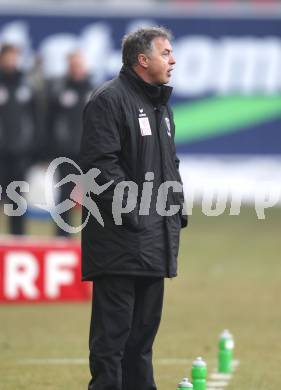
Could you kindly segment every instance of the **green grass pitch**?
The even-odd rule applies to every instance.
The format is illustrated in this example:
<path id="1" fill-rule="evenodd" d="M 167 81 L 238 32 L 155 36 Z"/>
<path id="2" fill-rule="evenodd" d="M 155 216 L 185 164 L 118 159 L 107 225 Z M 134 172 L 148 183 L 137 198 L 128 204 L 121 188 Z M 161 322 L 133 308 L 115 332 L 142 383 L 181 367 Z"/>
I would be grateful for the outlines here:
<path id="1" fill-rule="evenodd" d="M 219 217 L 205 217 L 198 208 L 190 219 L 190 226 L 182 232 L 179 262 L 179 277 L 166 281 L 165 302 L 163 317 L 154 350 L 155 375 L 159 390 L 175 390 L 179 381 L 185 376 L 189 376 L 192 359 L 201 355 L 208 364 L 209 372 L 216 367 L 217 343 L 218 334 L 226 327 L 234 334 L 236 344 L 235 357 L 241 362 L 227 389 L 232 390 L 280 390 L 281 342 L 281 209 L 273 209 L 266 211 L 266 220 L 257 220 L 254 208 L 243 208 L 240 216 L 232 217 L 226 213 Z M 89 376 L 87 363 L 88 349 L 87 344 L 90 313 L 90 304 L 68 304 L 20 305 L 0 306 L 0 390 L 86 390 Z M 29 233 L 51 234 L 53 228 L 47 223 L 29 222 Z M 0 232 L 5 230 L 3 218 L 0 225 Z M 39 359 L 60 359 L 46 361 Z"/>

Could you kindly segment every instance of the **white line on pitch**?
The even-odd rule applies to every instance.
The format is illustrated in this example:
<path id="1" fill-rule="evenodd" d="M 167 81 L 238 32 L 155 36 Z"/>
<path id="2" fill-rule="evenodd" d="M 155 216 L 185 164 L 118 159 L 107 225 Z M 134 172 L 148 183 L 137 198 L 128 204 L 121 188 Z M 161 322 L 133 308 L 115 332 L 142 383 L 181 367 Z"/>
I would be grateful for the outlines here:
<path id="1" fill-rule="evenodd" d="M 228 386 L 229 382 L 230 381 L 209 381 L 208 383 L 207 381 L 207 386 L 209 390 L 209 387 L 213 387 L 217 388 L 220 387 L 224 387 Z"/>
<path id="2" fill-rule="evenodd" d="M 226 390 L 222 387 L 210 387 L 210 386 L 206 389 L 209 390 Z"/>
<path id="3" fill-rule="evenodd" d="M 217 370 L 215 370 L 210 374 L 210 379 L 212 380 L 207 382 L 207 390 L 224 390 L 224 388 L 228 386 L 233 376 L 233 374 L 226 374 L 217 372 Z M 234 370 L 239 366 L 240 362 L 239 360 L 234 360 L 233 363 L 233 368 Z"/>
<path id="4" fill-rule="evenodd" d="M 49 358 L 29 358 L 18 360 L 18 364 L 29 365 L 89 365 L 88 359 L 84 358 Z M 231 374 L 221 374 L 215 371 L 210 374 L 210 379 L 216 381 L 209 381 L 207 390 L 212 390 L 214 389 L 219 390 L 228 385 L 228 382 L 231 380 L 232 376 Z M 192 364 L 192 359 L 176 358 L 159 358 L 154 361 L 155 365 L 166 366 L 175 365 L 179 365 L 188 366 Z M 240 362 L 236 359 L 233 363 L 234 368 L 238 367 Z"/>
<path id="5" fill-rule="evenodd" d="M 192 360 L 191 359 L 177 358 L 158 358 L 160 359 L 156 359 L 154 363 L 157 365 L 188 365 L 192 364 Z"/>
<path id="6" fill-rule="evenodd" d="M 26 359 L 22 359 L 18 361 L 19 364 L 30 365 L 83 365 L 88 364 L 88 359 L 80 358 L 28 358 Z"/>
<path id="7" fill-rule="evenodd" d="M 226 390 L 222 387 L 215 387 L 209 386 L 208 385 L 207 390 Z"/>
<path id="8" fill-rule="evenodd" d="M 224 381 L 225 380 L 229 381 L 232 377 L 232 374 L 226 374 L 215 372 L 214 372 L 210 374 L 210 379 L 215 380 L 220 380 Z"/>
<path id="9" fill-rule="evenodd" d="M 88 363 L 88 359 L 84 358 L 53 358 L 47 357 L 49 358 L 30 358 L 22 359 L 18 361 L 19 364 L 28 365 L 87 365 Z M 172 365 L 188 365 L 192 364 L 192 360 L 188 359 L 180 358 L 158 358 L 160 359 L 156 359 L 154 363 L 157 365 L 167 366 Z"/>

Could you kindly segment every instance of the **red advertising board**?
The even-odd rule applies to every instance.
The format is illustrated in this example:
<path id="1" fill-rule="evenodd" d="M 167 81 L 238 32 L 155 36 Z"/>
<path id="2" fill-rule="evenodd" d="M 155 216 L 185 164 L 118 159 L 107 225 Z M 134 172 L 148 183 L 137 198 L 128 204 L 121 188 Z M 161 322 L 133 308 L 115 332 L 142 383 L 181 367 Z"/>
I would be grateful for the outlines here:
<path id="1" fill-rule="evenodd" d="M 19 238 L 0 238 L 0 303 L 37 302 L 80 301 L 84 301 L 89 299 L 91 295 L 91 283 L 81 283 L 81 273 L 80 269 L 81 261 L 81 254 L 79 242 L 66 239 L 57 239 L 45 241 L 21 237 Z"/>

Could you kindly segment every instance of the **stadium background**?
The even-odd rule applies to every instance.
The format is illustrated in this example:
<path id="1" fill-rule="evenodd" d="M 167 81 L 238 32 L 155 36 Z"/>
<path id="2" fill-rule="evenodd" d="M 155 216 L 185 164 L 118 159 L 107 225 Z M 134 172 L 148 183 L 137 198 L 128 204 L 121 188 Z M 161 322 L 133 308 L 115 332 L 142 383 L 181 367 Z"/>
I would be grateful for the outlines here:
<path id="1" fill-rule="evenodd" d="M 174 47 L 177 63 L 172 82 L 174 89 L 173 104 L 177 129 L 177 145 L 187 198 L 191 192 L 197 201 L 189 229 L 182 234 L 179 278 L 166 282 L 166 303 L 162 325 L 155 349 L 155 365 L 159 388 L 165 390 L 176 388 L 176 383 L 189 373 L 192 358 L 202 354 L 212 370 L 216 364 L 216 348 L 217 336 L 226 326 L 235 334 L 237 345 L 236 356 L 240 361 L 240 366 L 228 388 L 279 390 L 280 386 L 280 356 L 279 349 L 281 320 L 279 304 L 281 290 L 280 239 L 280 219 L 281 147 L 281 9 L 278 2 L 175 2 L 136 2 L 125 5 L 117 2 L 113 4 L 90 2 L 76 4 L 72 1 L 55 4 L 44 2 L 8 3 L 0 2 L 0 42 L 18 43 L 23 49 L 22 66 L 30 73 L 34 72 L 34 55 L 40 55 L 42 66 L 39 70 L 46 78 L 61 76 L 65 71 L 65 55 L 77 46 L 84 50 L 94 82 L 98 84 L 115 75 L 120 67 L 120 41 L 123 34 L 140 25 L 161 24 L 171 29 L 175 37 Z M 0 306 L 0 366 L 3 389 L 84 389 L 87 381 L 87 338 L 90 303 L 14 304 L 9 304 Z M 30 218 L 28 224 L 28 232 L 33 246 L 38 246 L 38 236 L 51 247 L 63 245 L 52 237 L 53 231 L 51 220 L 35 219 L 34 201 L 43 196 L 38 180 L 30 177 L 34 199 L 29 198 Z M 243 206 L 239 216 L 230 216 L 229 205 L 219 217 L 206 217 L 202 210 L 202 198 L 207 195 L 219 196 L 226 195 L 229 201 L 236 202 L 242 199 Z M 255 208 L 260 200 L 264 201 L 271 196 L 276 206 L 266 210 L 265 220 L 259 220 Z M 6 236 L 6 218 L 0 215 L 1 244 L 4 248 L 11 239 Z M 79 221 L 79 209 L 74 216 Z M 3 286 L 3 268 L 0 280 Z"/>

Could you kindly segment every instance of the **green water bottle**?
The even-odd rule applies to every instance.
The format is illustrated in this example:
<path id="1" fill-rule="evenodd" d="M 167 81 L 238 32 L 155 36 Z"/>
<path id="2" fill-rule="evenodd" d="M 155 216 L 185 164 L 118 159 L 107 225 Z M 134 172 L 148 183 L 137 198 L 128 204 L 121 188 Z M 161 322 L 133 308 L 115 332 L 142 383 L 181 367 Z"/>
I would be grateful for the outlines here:
<path id="1" fill-rule="evenodd" d="M 207 370 L 207 366 L 203 359 L 199 357 L 193 362 L 192 369 L 192 381 L 194 389 L 195 390 L 206 390 Z"/>
<path id="2" fill-rule="evenodd" d="M 219 339 L 218 365 L 218 372 L 221 373 L 231 373 L 233 369 L 233 356 L 234 342 L 232 334 L 227 330 L 224 330 L 220 336 Z"/>
<path id="3" fill-rule="evenodd" d="M 189 382 L 188 378 L 184 378 L 178 385 L 178 386 L 177 390 L 186 389 L 193 389 L 193 387 L 192 383 Z"/>

